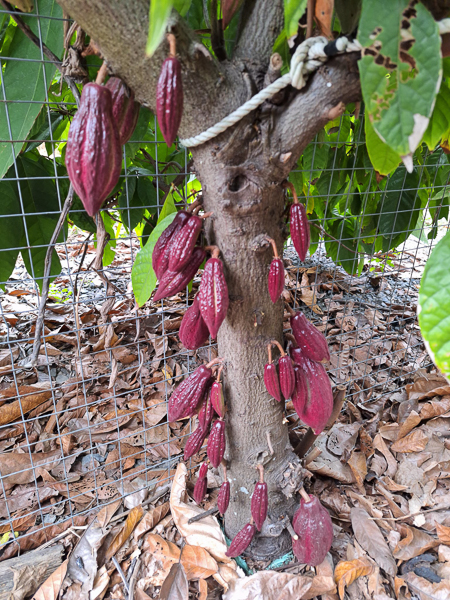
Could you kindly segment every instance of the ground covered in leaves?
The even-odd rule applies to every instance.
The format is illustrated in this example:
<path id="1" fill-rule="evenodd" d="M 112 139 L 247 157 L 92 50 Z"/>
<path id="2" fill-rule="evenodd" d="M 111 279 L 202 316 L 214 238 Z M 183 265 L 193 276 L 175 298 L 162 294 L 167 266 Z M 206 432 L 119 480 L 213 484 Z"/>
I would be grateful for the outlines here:
<path id="1" fill-rule="evenodd" d="M 186 308 L 186 294 L 136 310 L 129 283 L 131 256 L 139 247 L 128 240 L 118 241 L 114 262 L 104 272 L 111 284 L 106 288 L 101 274 L 88 269 L 96 253 L 90 241 L 84 258 L 79 236 L 74 232 L 59 256 L 66 271 L 53 285 L 45 314 L 45 337 L 35 369 L 29 365 L 39 298 L 20 263 L 2 298 L 0 369 L 0 598 L 23 599 L 35 593 L 38 600 L 72 599 L 221 598 L 228 600 L 299 598 L 400 599 L 450 599 L 450 448 L 449 444 L 450 386 L 431 366 L 420 336 L 416 315 L 418 282 L 426 257 L 405 251 L 380 258 L 359 277 L 350 277 L 318 253 L 300 268 L 289 251 L 285 255 L 287 300 L 291 306 L 300 307 L 327 336 L 331 352 L 329 371 L 333 384 L 347 386 L 346 403 L 336 424 L 320 436 L 304 462 L 310 475 L 305 489 L 318 496 L 332 517 L 336 538 L 324 564 L 314 569 L 298 564 L 292 554 L 270 564 L 228 560 L 222 526 L 214 513 L 201 520 L 188 521 L 215 506 L 220 479 L 212 468 L 208 474 L 208 496 L 201 507 L 190 499 L 198 464 L 205 458 L 205 450 L 186 466 L 182 461 L 183 447 L 196 422 L 166 423 L 166 399 L 185 374 L 217 354 L 213 344 L 192 353 L 182 348 L 176 333 Z M 286 413 L 294 445 L 306 431 L 287 402 Z M 198 286 L 199 279 L 194 280 L 190 301 Z"/>

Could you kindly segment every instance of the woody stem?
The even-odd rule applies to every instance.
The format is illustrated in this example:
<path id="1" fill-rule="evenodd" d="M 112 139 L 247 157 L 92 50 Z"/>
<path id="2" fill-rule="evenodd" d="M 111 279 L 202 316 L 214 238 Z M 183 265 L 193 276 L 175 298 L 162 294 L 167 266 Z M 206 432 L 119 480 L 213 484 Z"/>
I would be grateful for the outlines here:
<path id="1" fill-rule="evenodd" d="M 171 57 L 175 57 L 176 55 L 176 40 L 175 36 L 171 33 L 167 33 L 167 39 L 169 43 L 169 53 Z"/>
<path id="2" fill-rule="evenodd" d="M 275 340 L 271 340 L 270 344 L 272 345 L 276 345 L 279 350 L 282 357 L 286 355 L 286 353 L 283 348 L 279 342 Z"/>

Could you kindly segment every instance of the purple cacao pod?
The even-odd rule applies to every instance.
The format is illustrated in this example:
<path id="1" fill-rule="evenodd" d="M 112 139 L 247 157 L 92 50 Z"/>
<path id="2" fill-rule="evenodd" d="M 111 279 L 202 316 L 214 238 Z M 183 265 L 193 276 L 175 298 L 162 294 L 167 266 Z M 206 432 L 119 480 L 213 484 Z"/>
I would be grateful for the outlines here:
<path id="1" fill-rule="evenodd" d="M 299 416 L 303 413 L 304 409 L 308 402 L 309 396 L 309 389 L 308 382 L 305 371 L 300 367 L 297 364 L 294 368 L 295 380 L 295 386 L 294 391 L 292 395 L 292 400 L 294 408 Z"/>
<path id="2" fill-rule="evenodd" d="M 290 318 L 290 322 L 295 340 L 303 355 L 314 361 L 321 362 L 330 360 L 330 356 L 327 342 L 325 336 L 311 323 L 308 320 L 303 313 L 298 312 Z"/>
<path id="3" fill-rule="evenodd" d="M 131 137 L 135 128 L 139 114 L 139 104 L 134 99 L 134 94 L 122 80 L 116 77 L 111 77 L 105 85 L 111 91 L 112 99 L 112 109 L 114 121 L 119 132 L 119 136 L 121 145 L 125 144 Z"/>
<path id="4" fill-rule="evenodd" d="M 268 278 L 268 284 L 269 294 L 273 303 L 276 303 L 279 298 L 280 298 L 284 288 L 284 267 L 282 259 L 278 258 L 273 258 L 270 266 Z"/>
<path id="5" fill-rule="evenodd" d="M 233 539 L 230 546 L 227 550 L 226 555 L 231 558 L 235 558 L 244 552 L 250 544 L 255 534 L 255 527 L 252 523 L 248 523 L 239 531 Z"/>
<path id="6" fill-rule="evenodd" d="M 302 409 L 300 406 L 300 398 L 296 398 L 301 388 L 299 382 L 299 376 L 300 372 L 296 370 L 296 388 L 292 400 L 295 408 L 300 419 L 306 424 L 311 427 L 316 435 L 320 434 L 325 427 L 331 415 L 333 408 L 333 397 L 330 380 L 324 367 L 322 364 L 311 360 L 297 353 L 296 356 L 299 363 L 300 370 L 304 372 L 306 378 L 308 391 L 306 401 Z M 303 382 L 302 386 L 305 387 Z"/>
<path id="7" fill-rule="evenodd" d="M 198 414 L 198 419 L 200 427 L 206 432 L 208 431 L 210 427 L 215 413 L 213 405 L 211 401 L 211 387 L 209 392 L 202 404 L 200 410 Z"/>
<path id="8" fill-rule="evenodd" d="M 281 395 L 280 384 L 277 371 L 276 365 L 273 363 L 266 363 L 264 370 L 264 381 L 266 389 L 270 395 L 274 398 L 279 402 L 282 400 Z"/>
<path id="9" fill-rule="evenodd" d="M 196 247 L 192 255 L 191 260 L 182 271 L 178 272 L 167 271 L 162 277 L 158 288 L 154 296 L 153 301 L 155 302 L 164 298 L 172 296 L 185 289 L 188 283 L 192 280 L 203 261 L 206 255 L 205 251 L 200 247 Z"/>
<path id="10" fill-rule="evenodd" d="M 187 349 L 193 350 L 197 349 L 206 343 L 209 337 L 209 330 L 202 317 L 200 311 L 198 299 L 197 295 L 192 304 L 184 315 L 179 330 L 179 336 L 182 343 Z"/>
<path id="11" fill-rule="evenodd" d="M 228 507 L 230 498 L 230 485 L 229 481 L 224 481 L 221 485 L 218 496 L 217 502 L 217 506 L 221 515 L 224 515 Z"/>
<path id="12" fill-rule="evenodd" d="M 212 384 L 210 396 L 212 404 L 216 413 L 217 413 L 219 417 L 223 419 L 225 415 L 226 410 L 223 392 L 223 387 L 221 381 L 216 381 Z"/>
<path id="13" fill-rule="evenodd" d="M 212 370 L 205 365 L 200 365 L 187 379 L 182 382 L 172 394 L 169 400 L 168 407 L 168 420 L 171 422 L 193 415 L 198 405 L 204 396 L 210 384 L 212 377 Z"/>
<path id="14" fill-rule="evenodd" d="M 200 451 L 207 434 L 207 430 L 204 429 L 199 425 L 194 432 L 192 432 L 187 441 L 184 450 L 184 460 L 187 460 Z"/>
<path id="15" fill-rule="evenodd" d="M 174 237 L 171 245 L 169 257 L 169 270 L 174 271 L 181 271 L 191 259 L 192 254 L 203 224 L 202 219 L 196 215 L 191 215 L 191 217 L 177 233 Z"/>
<path id="16" fill-rule="evenodd" d="M 290 235 L 295 248 L 301 261 L 304 262 L 310 243 L 310 229 L 305 206 L 300 203 L 292 203 L 290 210 Z"/>
<path id="17" fill-rule="evenodd" d="M 222 261 L 218 258 L 212 257 L 206 262 L 199 290 L 199 300 L 200 310 L 203 318 L 208 327 L 211 337 L 216 340 L 218 331 L 227 314 L 229 303 L 228 289 L 224 275 Z"/>
<path id="18" fill-rule="evenodd" d="M 225 422 L 221 419 L 217 419 L 212 426 L 208 439 L 207 452 L 208 457 L 213 467 L 217 468 L 220 464 L 223 458 L 226 446 L 225 433 Z"/>
<path id="19" fill-rule="evenodd" d="M 291 398 L 295 388 L 295 376 L 294 369 L 291 358 L 287 355 L 280 357 L 278 363 L 279 377 L 281 393 L 285 399 Z"/>
<path id="20" fill-rule="evenodd" d="M 257 529 L 261 531 L 262 526 L 267 516 L 268 504 L 268 490 L 266 482 L 258 482 L 255 487 L 251 500 L 251 513 L 255 523 Z"/>
<path id="21" fill-rule="evenodd" d="M 87 83 L 83 89 L 79 108 L 72 121 L 69 131 L 65 159 L 68 175 L 75 191 L 80 198 L 86 211 L 90 216 L 94 216 L 98 211 L 106 198 L 111 194 L 119 179 L 122 161 L 121 145 L 118 131 L 113 119 L 111 91 L 107 88 L 94 83 Z"/>
<path id="22" fill-rule="evenodd" d="M 180 229 L 185 225 L 192 215 L 186 211 L 180 210 L 176 215 L 172 222 L 160 235 L 154 247 L 152 255 L 152 266 L 159 281 L 168 269 L 170 248 L 174 238 Z"/>
<path id="23" fill-rule="evenodd" d="M 310 501 L 308 502 L 301 498 L 300 506 L 294 515 L 293 526 L 295 533 L 299 536 L 299 540 L 293 540 L 293 551 L 299 562 L 312 566 L 316 566 L 322 563 L 331 547 L 333 539 L 333 528 L 331 519 L 327 510 L 324 508 L 316 497 L 310 495 Z"/>
<path id="24" fill-rule="evenodd" d="M 207 489 L 207 464 L 203 463 L 199 470 L 198 478 L 194 487 L 193 495 L 194 499 L 197 504 L 201 503 L 204 499 Z"/>
<path id="25" fill-rule="evenodd" d="M 160 75 L 158 81 L 156 95 L 156 110 L 159 126 L 167 146 L 171 146 L 175 140 L 181 120 L 183 108 L 183 93 L 181 71 L 181 65 L 176 57 L 171 56 L 163 61 Z"/>

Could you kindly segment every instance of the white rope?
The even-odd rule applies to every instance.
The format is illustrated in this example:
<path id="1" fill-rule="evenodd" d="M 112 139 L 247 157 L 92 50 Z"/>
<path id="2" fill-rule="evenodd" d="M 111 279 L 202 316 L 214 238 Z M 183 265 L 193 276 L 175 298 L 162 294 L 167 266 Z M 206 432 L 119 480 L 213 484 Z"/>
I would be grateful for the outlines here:
<path id="1" fill-rule="evenodd" d="M 193 137 L 180 140 L 181 144 L 186 147 L 194 147 L 202 144 L 217 136 L 249 114 L 264 102 L 289 85 L 299 90 L 305 86 L 308 76 L 328 60 L 329 56 L 325 51 L 325 47 L 331 42 L 326 38 L 321 36 L 309 38 L 299 45 L 291 59 L 290 72 L 263 89 L 240 107 L 216 124 L 205 131 Z M 336 50 L 335 55 L 347 52 L 361 51 L 362 47 L 356 39 L 352 41 L 345 37 L 340 37 L 334 43 Z"/>

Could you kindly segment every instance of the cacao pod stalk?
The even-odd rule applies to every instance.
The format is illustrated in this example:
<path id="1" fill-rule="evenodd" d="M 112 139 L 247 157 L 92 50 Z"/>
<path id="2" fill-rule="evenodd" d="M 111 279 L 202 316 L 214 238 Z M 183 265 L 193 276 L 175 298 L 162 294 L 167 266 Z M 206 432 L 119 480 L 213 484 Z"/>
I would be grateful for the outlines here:
<path id="1" fill-rule="evenodd" d="M 70 126 L 66 148 L 65 161 L 69 178 L 75 191 L 80 198 L 86 211 L 90 216 L 94 216 L 99 210 L 105 199 L 110 195 L 117 183 L 121 172 L 122 156 L 119 133 L 113 119 L 111 93 L 109 89 L 96 83 L 87 83 L 83 89 L 79 107 Z"/>
<path id="2" fill-rule="evenodd" d="M 156 110 L 159 126 L 165 141 L 169 148 L 175 140 L 181 120 L 183 109 L 183 93 L 181 71 L 181 66 L 176 56 L 175 37 L 172 33 L 167 35 L 170 46 L 170 56 L 163 62 L 160 75 L 158 81 L 156 95 Z"/>

